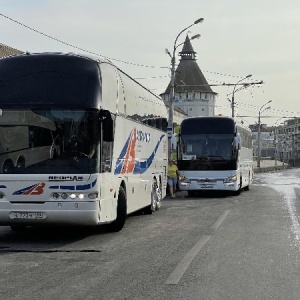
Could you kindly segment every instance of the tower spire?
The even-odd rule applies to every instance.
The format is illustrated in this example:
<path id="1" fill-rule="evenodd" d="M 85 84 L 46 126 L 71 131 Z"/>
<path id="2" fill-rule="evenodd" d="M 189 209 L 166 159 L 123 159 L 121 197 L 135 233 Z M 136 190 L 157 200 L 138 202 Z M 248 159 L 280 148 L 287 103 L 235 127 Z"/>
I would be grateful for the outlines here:
<path id="1" fill-rule="evenodd" d="M 179 56 L 181 56 L 181 60 L 184 59 L 189 59 L 196 60 L 196 53 L 193 48 L 190 39 L 188 35 L 187 35 L 181 52 L 179 52 Z"/>

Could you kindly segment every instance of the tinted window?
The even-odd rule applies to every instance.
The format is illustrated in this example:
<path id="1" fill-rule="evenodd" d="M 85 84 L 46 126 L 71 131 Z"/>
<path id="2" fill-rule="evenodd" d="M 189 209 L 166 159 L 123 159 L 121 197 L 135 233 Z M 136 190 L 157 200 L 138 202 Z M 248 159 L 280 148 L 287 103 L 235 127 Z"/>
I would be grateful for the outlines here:
<path id="1" fill-rule="evenodd" d="M 235 124 L 233 119 L 220 117 L 201 117 L 199 118 L 191 118 L 183 120 L 182 124 L 181 125 L 181 134 L 231 134 L 235 132 Z"/>
<path id="2" fill-rule="evenodd" d="M 96 104 L 100 94 L 99 72 L 97 63 L 91 60 L 75 56 L 61 55 L 35 55 L 23 56 L 0 59 L 0 102 L 1 108 L 7 107 L 22 108 L 44 108 L 48 106 L 55 107 L 61 107 L 65 106 L 78 108 L 91 107 Z"/>

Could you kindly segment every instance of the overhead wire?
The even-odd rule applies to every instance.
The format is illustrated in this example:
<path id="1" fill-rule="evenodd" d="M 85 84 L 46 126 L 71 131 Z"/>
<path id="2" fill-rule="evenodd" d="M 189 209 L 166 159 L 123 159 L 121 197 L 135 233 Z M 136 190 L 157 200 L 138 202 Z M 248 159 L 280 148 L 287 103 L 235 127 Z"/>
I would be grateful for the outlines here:
<path id="1" fill-rule="evenodd" d="M 138 64 L 126 61 L 121 60 L 106 56 L 103 55 L 77 46 L 67 42 L 65 42 L 61 40 L 50 35 L 46 34 L 27 25 L 16 20 L 1 13 L 0 12 L 0 16 L 1 16 L 24 27 L 39 34 L 56 41 L 63 44 L 71 47 L 84 52 L 94 55 L 102 57 L 108 60 L 111 60 L 127 64 L 132 65 L 143 67 L 152 68 L 170 68 L 168 67 L 161 67 Z"/>
<path id="2" fill-rule="evenodd" d="M 0 12 L 0 16 L 9 20 L 34 32 L 53 40 L 65 45 L 84 52 L 97 56 L 102 57 L 108 60 L 112 60 L 118 62 L 126 64 L 140 67 L 153 68 L 166 69 L 170 69 L 170 67 L 139 64 L 118 59 L 106 56 L 96 52 L 88 50 L 83 48 L 64 41 L 47 34 L 27 25 L 4 14 Z M 243 76 L 239 76 L 221 73 L 220 72 L 205 70 L 201 70 L 204 72 L 216 75 L 228 77 L 239 78 L 243 78 Z M 300 114 L 299 112 L 290 112 L 285 110 L 271 109 L 271 111 L 287 114 Z M 148 78 L 134 78 L 138 80 L 151 79 L 169 77 L 171 76 L 156 76 Z M 220 86 L 224 86 L 229 85 L 219 81 L 214 81 L 219 83 L 220 83 Z M 251 85 L 252 88 L 251 95 L 253 99 L 253 90 L 256 85 Z M 236 102 L 235 103 L 237 106 L 242 105 L 247 105 Z M 184 83 L 182 79 L 178 76 L 179 80 Z M 252 107 L 257 110 L 258 107 L 254 106 Z M 241 106 L 240 109 L 244 109 Z M 215 106 L 218 107 L 223 107 L 221 106 Z M 213 81 L 215 80 L 208 80 Z"/>
<path id="3" fill-rule="evenodd" d="M 54 37 L 50 35 L 40 31 L 23 23 L 6 15 L 0 12 L 0 16 L 9 20 L 21 26 L 41 35 L 60 43 L 73 48 L 90 54 L 93 55 L 105 58 L 105 59 L 114 61 L 130 65 L 147 68 L 170 69 L 170 67 L 164 66 L 159 66 L 140 64 L 126 61 L 106 56 L 96 52 L 88 50 L 83 48 L 64 41 Z M 203 72 L 205 72 L 217 75 L 229 77 L 240 78 L 244 78 L 241 76 L 231 75 L 213 71 L 203 70 Z M 140 78 L 143 79 L 145 78 Z"/>

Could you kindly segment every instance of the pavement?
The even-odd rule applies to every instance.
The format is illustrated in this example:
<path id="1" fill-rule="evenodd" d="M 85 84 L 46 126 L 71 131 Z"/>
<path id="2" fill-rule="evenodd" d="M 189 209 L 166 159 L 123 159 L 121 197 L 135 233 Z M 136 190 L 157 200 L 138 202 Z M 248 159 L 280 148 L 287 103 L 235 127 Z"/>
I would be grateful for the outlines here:
<path id="1" fill-rule="evenodd" d="M 254 169 L 254 173 L 259 173 L 270 172 L 285 169 L 287 169 L 291 167 L 286 163 L 283 164 L 281 161 L 269 160 L 261 160 L 260 163 L 260 168 L 257 167 L 257 161 L 254 161 L 253 164 Z"/>

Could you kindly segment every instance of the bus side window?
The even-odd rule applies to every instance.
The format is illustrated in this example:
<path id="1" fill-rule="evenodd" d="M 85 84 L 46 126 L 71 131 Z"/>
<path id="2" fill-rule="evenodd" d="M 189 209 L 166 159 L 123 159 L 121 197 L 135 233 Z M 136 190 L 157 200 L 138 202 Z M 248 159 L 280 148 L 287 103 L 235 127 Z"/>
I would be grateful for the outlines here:
<path id="1" fill-rule="evenodd" d="M 155 121 L 155 126 L 157 129 L 161 129 L 161 127 L 162 119 L 160 118 L 156 118 Z"/>
<path id="2" fill-rule="evenodd" d="M 162 129 L 163 131 L 167 131 L 167 129 L 168 123 L 166 118 L 163 118 L 162 121 Z"/>

